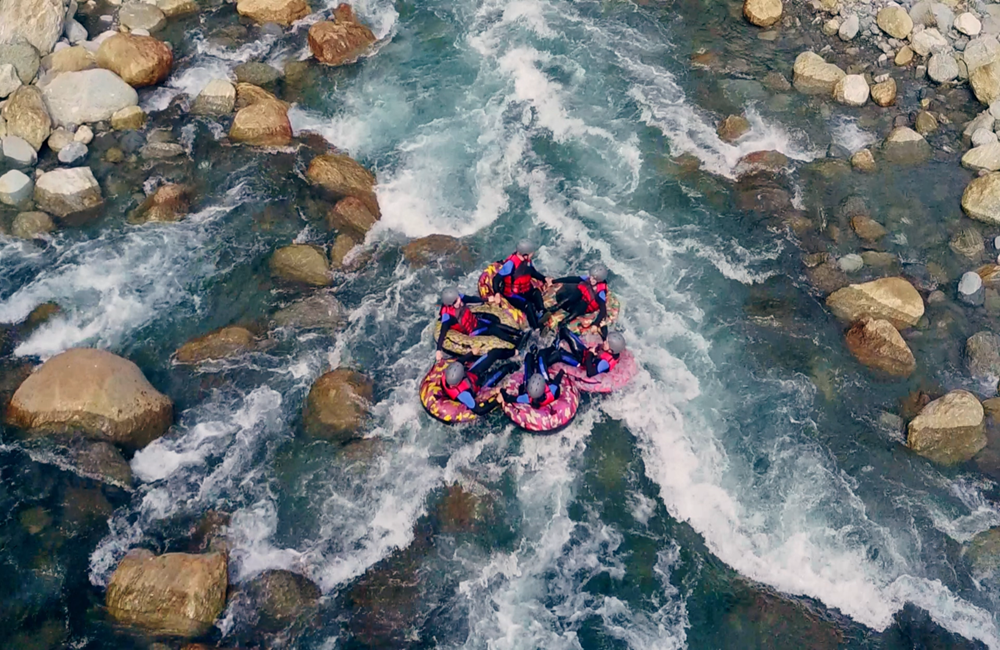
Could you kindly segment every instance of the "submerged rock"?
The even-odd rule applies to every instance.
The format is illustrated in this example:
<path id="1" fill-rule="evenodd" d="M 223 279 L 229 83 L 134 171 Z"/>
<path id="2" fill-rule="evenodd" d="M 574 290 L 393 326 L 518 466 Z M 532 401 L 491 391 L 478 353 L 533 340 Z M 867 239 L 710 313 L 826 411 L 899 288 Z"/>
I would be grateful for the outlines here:
<path id="1" fill-rule="evenodd" d="M 446 235 L 436 234 L 414 240 L 406 245 L 403 249 L 404 257 L 410 265 L 419 268 L 436 262 L 452 264 L 457 264 L 461 266 L 471 266 L 473 262 L 472 253 L 468 246 L 459 239 Z"/>
<path id="2" fill-rule="evenodd" d="M 210 628 L 221 613 L 225 605 L 228 580 L 226 554 L 216 552 L 199 555 L 172 553 L 156 556 L 146 549 L 133 549 L 122 559 L 112 576 L 107 589 L 106 602 L 109 614 L 120 623 L 139 627 L 153 634 L 186 637 L 200 636 Z"/>
<path id="3" fill-rule="evenodd" d="M 369 28 L 357 21 L 349 4 L 340 4 L 335 13 L 336 22 L 322 21 L 313 25 L 308 31 L 308 44 L 313 55 L 320 62 L 327 65 L 336 66 L 353 63 L 375 43 L 376 38 Z M 780 0 L 759 0 L 780 3 Z"/>
<path id="4" fill-rule="evenodd" d="M 835 65 L 828 63 L 820 56 L 810 51 L 802 53 L 796 58 L 793 69 L 793 84 L 796 90 L 805 94 L 814 94 L 831 95 L 835 86 L 845 75 L 844 71 Z"/>
<path id="5" fill-rule="evenodd" d="M 169 183 L 161 186 L 151 195 L 130 215 L 129 220 L 134 223 L 161 222 L 174 222 L 180 220 L 189 210 L 189 188 L 178 184 Z"/>
<path id="6" fill-rule="evenodd" d="M 236 77 L 237 83 L 248 83 L 260 87 L 270 86 L 280 80 L 283 72 L 272 66 L 261 62 L 251 61 L 236 66 L 233 71 Z"/>
<path id="7" fill-rule="evenodd" d="M 0 43 L 10 43 L 23 39 L 32 45 L 35 49 L 43 54 L 48 54 L 53 48 L 63 31 L 65 12 L 65 8 L 61 0 L 7 0 L 0 3 Z"/>
<path id="8" fill-rule="evenodd" d="M 908 427 L 907 445 L 918 454 L 936 463 L 950 465 L 969 460 L 987 444 L 984 432 L 984 411 L 978 399 L 966 390 L 955 390 L 930 403 L 921 410 L 918 416 L 911 421 Z"/>
<path id="9" fill-rule="evenodd" d="M 362 374 L 342 368 L 322 375 L 313 385 L 307 397 L 303 415 L 305 432 L 311 437 L 342 443 L 354 437 L 368 413 L 369 405 L 372 399 L 372 387 L 370 381 Z"/>
<path id="10" fill-rule="evenodd" d="M 42 174 L 37 180 L 34 191 L 34 198 L 38 208 L 70 223 L 78 223 L 87 219 L 95 210 L 104 204 L 99 185 L 88 167 L 78 167 L 69 169 L 58 169 Z"/>
<path id="11" fill-rule="evenodd" d="M 276 312 L 271 319 L 275 327 L 291 327 L 303 329 L 326 329 L 332 331 L 337 330 L 343 321 L 344 313 L 342 305 L 332 294 L 323 292 L 311 295 L 294 302 Z"/>
<path id="12" fill-rule="evenodd" d="M 924 314 L 923 302 L 918 292 L 908 281 L 899 277 L 889 277 L 862 284 L 851 285 L 835 292 L 827 299 L 826 304 L 838 318 L 852 324 L 865 317 L 890 321 L 898 330 L 915 325 Z"/>
<path id="13" fill-rule="evenodd" d="M 136 365 L 127 360 L 105 351 L 85 348 L 74 348 L 51 358 L 22 383 L 13 396 L 7 411 L 7 421 L 12 425 L 28 430 L 82 430 L 92 437 L 136 448 L 141 447 L 165 433 L 172 420 L 172 401 L 152 387 Z"/>
<path id="14" fill-rule="evenodd" d="M 1000 378 L 1000 336 L 992 332 L 986 331 L 980 331 L 968 338 L 966 342 L 965 354 L 966 366 L 971 376 L 975 378 Z"/>
<path id="15" fill-rule="evenodd" d="M 730 115 L 721 121 L 717 129 L 717 133 L 723 142 L 734 142 L 744 135 L 750 130 L 751 126 L 749 122 L 744 116 L 738 115 Z"/>
<path id="16" fill-rule="evenodd" d="M 135 90 L 112 71 L 103 69 L 91 69 L 74 72 L 67 72 L 60 74 L 43 88 L 44 100 L 55 122 L 62 125 L 104 121 L 125 107 L 134 106 L 138 103 L 138 96 Z"/>
<path id="17" fill-rule="evenodd" d="M 242 327 L 236 326 L 227 326 L 219 329 L 202 336 L 189 340 L 175 352 L 174 357 L 178 363 L 187 364 L 193 364 L 205 361 L 223 359 L 243 353 L 255 347 L 256 339 L 250 331 Z"/>
<path id="18" fill-rule="evenodd" d="M 873 154 L 868 148 L 855 152 L 851 157 L 850 161 L 853 169 L 863 173 L 874 173 L 877 169 Z"/>
<path id="19" fill-rule="evenodd" d="M 300 618 L 311 613 L 317 605 L 322 594 L 318 586 L 306 577 L 289 570 L 267 570 L 251 580 L 247 588 L 259 615 L 259 625 L 266 631 L 276 632 L 287 627 Z"/>
<path id="20" fill-rule="evenodd" d="M 16 237 L 24 239 L 33 239 L 49 233 L 55 230 L 56 226 L 49 215 L 43 212 L 37 211 L 30 212 L 22 212 L 17 215 L 12 223 L 11 234 Z"/>
<path id="21" fill-rule="evenodd" d="M 21 86 L 7 99 L 0 114 L 6 122 L 7 136 L 18 136 L 28 142 L 35 151 L 39 150 L 45 142 L 51 132 L 52 122 L 41 93 L 36 86 Z"/>
<path id="22" fill-rule="evenodd" d="M 979 261 L 985 253 L 985 243 L 982 235 L 974 228 L 965 228 L 954 237 L 949 244 L 952 251 L 965 258 L 974 261 Z"/>
<path id="23" fill-rule="evenodd" d="M 132 31 L 139 29 L 152 33 L 159 31 L 166 25 L 166 17 L 163 11 L 153 4 L 145 2 L 127 2 L 118 10 L 118 20 L 121 25 Z"/>
<path id="24" fill-rule="evenodd" d="M 994 527 L 979 533 L 972 538 L 963 550 L 963 555 L 971 565 L 976 575 L 980 577 L 990 576 L 1000 571 L 1000 527 Z"/>
<path id="25" fill-rule="evenodd" d="M 286 146 L 292 139 L 292 130 L 287 114 L 287 108 L 283 103 L 273 100 L 265 100 L 257 102 L 239 110 L 236 115 L 228 136 L 234 141 L 259 146 Z"/>
<path id="26" fill-rule="evenodd" d="M 270 268 L 275 275 L 283 279 L 315 286 L 328 286 L 331 282 L 329 264 L 326 256 L 323 251 L 313 246 L 301 244 L 294 244 L 276 250 L 270 261 Z"/>
<path id="27" fill-rule="evenodd" d="M 306 173 L 307 178 L 311 183 L 337 198 L 354 197 L 363 203 L 368 212 L 376 219 L 381 216 L 374 190 L 376 182 L 375 176 L 356 161 L 347 156 L 339 154 L 326 154 L 316 157 L 311 161 Z"/>
<path id="28" fill-rule="evenodd" d="M 930 146 L 921 134 L 907 127 L 901 126 L 893 129 L 887 137 L 882 146 L 883 156 L 889 161 L 896 164 L 914 165 L 924 163 L 930 158 L 931 152 Z"/>
<path id="29" fill-rule="evenodd" d="M 973 179 L 964 190 L 961 203 L 964 211 L 970 218 L 991 224 L 1000 224 L 1000 173 L 994 172 Z"/>
<path id="30" fill-rule="evenodd" d="M 218 116 L 227 115 L 233 111 L 236 99 L 236 90 L 232 83 L 224 79 L 212 79 L 202 90 L 196 98 L 191 108 L 191 112 L 195 114 Z"/>
<path id="31" fill-rule="evenodd" d="M 303 0 L 237 0 L 237 11 L 241 16 L 245 16 L 259 24 L 274 23 L 284 26 L 288 26 L 292 23 L 308 15 L 311 11 L 309 5 Z"/>
<path id="32" fill-rule="evenodd" d="M 857 215 L 851 218 L 851 226 L 859 238 L 871 242 L 877 241 L 887 234 L 887 230 L 879 223 L 870 217 L 863 215 Z"/>
<path id="33" fill-rule="evenodd" d="M 96 56 L 97 63 L 100 67 L 113 71 L 127 83 L 134 87 L 141 87 L 158 84 L 168 76 L 173 62 L 173 53 L 167 45 L 153 37 L 119 33 L 102 42 Z"/>
<path id="34" fill-rule="evenodd" d="M 847 332 L 846 339 L 848 349 L 862 364 L 890 375 L 900 377 L 907 377 L 915 370 L 916 364 L 915 358 L 896 328 L 887 320 L 864 319 L 857 323 Z"/>

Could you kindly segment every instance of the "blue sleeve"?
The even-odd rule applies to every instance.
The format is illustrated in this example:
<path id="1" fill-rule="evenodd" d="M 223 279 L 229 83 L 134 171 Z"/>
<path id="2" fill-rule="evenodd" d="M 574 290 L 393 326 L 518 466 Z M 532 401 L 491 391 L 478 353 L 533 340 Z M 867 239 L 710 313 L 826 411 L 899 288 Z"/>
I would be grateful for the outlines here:
<path id="1" fill-rule="evenodd" d="M 468 408 L 473 410 L 476 406 L 475 400 L 469 391 L 464 391 L 458 395 L 458 401 Z"/>
<path id="2" fill-rule="evenodd" d="M 601 290 L 603 291 L 599 292 L 598 296 L 601 301 L 606 301 L 606 291 Z"/>
<path id="3" fill-rule="evenodd" d="M 501 276 L 505 276 L 511 274 L 513 270 L 513 262 L 509 261 L 505 262 L 498 272 L 497 274 Z"/>
<path id="4" fill-rule="evenodd" d="M 448 322 L 451 318 L 451 316 L 450 315 L 446 313 L 442 313 L 441 316 L 441 322 L 444 323 Z"/>
<path id="5" fill-rule="evenodd" d="M 602 373 L 607 372 L 610 368 L 610 366 L 606 360 L 602 359 L 597 365 L 597 369 L 598 373 Z"/>
<path id="6" fill-rule="evenodd" d="M 524 394 L 517 396 L 516 402 L 519 403 L 524 404 L 528 403 L 530 399 L 529 395 L 525 394 Z"/>

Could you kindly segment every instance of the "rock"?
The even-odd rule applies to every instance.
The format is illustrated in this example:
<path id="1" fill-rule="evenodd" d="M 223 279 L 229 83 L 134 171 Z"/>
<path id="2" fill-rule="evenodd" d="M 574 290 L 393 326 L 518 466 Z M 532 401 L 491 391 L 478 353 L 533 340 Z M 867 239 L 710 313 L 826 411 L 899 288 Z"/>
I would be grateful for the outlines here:
<path id="1" fill-rule="evenodd" d="M 940 33 L 937 29 L 930 28 L 917 33 L 912 36 L 910 46 L 914 53 L 921 56 L 929 56 L 932 52 L 943 51 L 947 51 L 950 47 L 948 42 Z"/>
<path id="2" fill-rule="evenodd" d="M 752 24 L 759 27 L 769 27 L 774 24 L 781 18 L 782 12 L 782 5 L 781 0 L 745 0 L 743 6 L 743 16 Z"/>
<path id="3" fill-rule="evenodd" d="M 734 172 L 737 176 L 742 178 L 755 176 L 757 172 L 771 172 L 780 173 L 790 166 L 791 162 L 783 153 L 772 150 L 756 151 L 747 154 L 738 160 Z"/>
<path id="4" fill-rule="evenodd" d="M 972 378 L 981 379 L 989 378 L 995 381 L 1000 377 L 1000 336 L 990 331 L 980 331 L 968 338 L 966 342 L 965 355 L 966 367 Z"/>
<path id="5" fill-rule="evenodd" d="M 856 215 L 851 220 L 851 225 L 856 234 L 863 240 L 875 242 L 883 237 L 887 234 L 886 229 L 879 223 L 867 216 L 863 215 Z"/>
<path id="6" fill-rule="evenodd" d="M 69 461 L 74 470 L 83 476 L 128 490 L 132 488 L 133 478 L 130 466 L 115 446 L 109 442 L 91 441 L 83 439 L 74 439 L 67 449 Z"/>
<path id="7" fill-rule="evenodd" d="M 192 113 L 197 114 L 215 116 L 228 115 L 233 111 L 236 100 L 236 89 L 228 80 L 220 79 L 213 79 L 202 90 L 196 98 L 191 108 Z"/>
<path id="8" fill-rule="evenodd" d="M 51 132 L 52 122 L 41 94 L 35 86 L 20 86 L 7 100 L 0 114 L 6 122 L 7 134 L 17 136 L 28 142 L 35 151 L 39 150 Z"/>
<path id="9" fill-rule="evenodd" d="M 343 443 L 355 436 L 367 413 L 373 395 L 370 381 L 359 373 L 343 368 L 321 375 L 313 385 L 307 397 L 303 415 L 305 432 L 310 437 Z"/>
<path id="10" fill-rule="evenodd" d="M 977 99 L 982 103 L 986 105 L 992 104 L 1000 95 L 1000 59 L 997 59 L 992 62 L 970 71 L 969 82 Z"/>
<path id="11" fill-rule="evenodd" d="M 984 411 L 978 399 L 966 390 L 955 390 L 930 403 L 921 410 L 918 416 L 911 421 L 908 427 L 907 445 L 918 454 L 936 463 L 951 465 L 969 460 L 987 444 L 984 429 Z"/>
<path id="12" fill-rule="evenodd" d="M 23 39 L 32 45 L 35 49 L 43 54 L 48 54 L 53 48 L 63 31 L 65 8 L 60 0 L 6 0 L 0 3 L 0 43 L 11 43 Z"/>
<path id="13" fill-rule="evenodd" d="M 869 87 L 863 75 L 846 75 L 837 82 L 834 87 L 833 94 L 834 98 L 838 103 L 850 106 L 862 106 L 866 103 L 870 93 Z"/>
<path id="14" fill-rule="evenodd" d="M 62 73 L 44 87 L 43 93 L 45 102 L 55 123 L 63 125 L 89 123 L 108 120 L 118 111 L 124 108 L 137 105 L 138 97 L 136 91 L 113 72 L 101 68 L 76 72 Z"/>
<path id="15" fill-rule="evenodd" d="M 320 250 L 312 246 L 300 244 L 294 244 L 276 250 L 270 261 L 271 270 L 277 276 L 285 280 L 317 286 L 328 286 L 331 282 L 329 265 L 326 255 Z"/>
<path id="16" fill-rule="evenodd" d="M 14 92 L 14 91 L 23 84 L 17 74 L 16 70 L 12 64 L 0 64 L 0 99 L 4 99 Z"/>
<path id="17" fill-rule="evenodd" d="M 255 342 L 255 337 L 249 330 L 238 326 L 228 326 L 188 341 L 175 352 L 174 358 L 178 363 L 187 364 L 199 363 L 205 361 L 222 359 L 243 353 L 254 348 Z"/>
<path id="18" fill-rule="evenodd" d="M 46 69 L 53 73 L 69 72 L 73 72 L 96 68 L 96 59 L 93 53 L 82 46 L 75 46 L 55 51 L 45 59 Z"/>
<path id="19" fill-rule="evenodd" d="M 403 256 L 411 266 L 419 268 L 436 263 L 458 264 L 460 266 L 471 267 L 474 262 L 472 253 L 466 244 L 459 239 L 446 235 L 435 234 L 414 240 L 407 244 L 403 249 Z"/>
<path id="20" fill-rule="evenodd" d="M 83 220 L 104 203 L 99 184 L 88 167 L 77 167 L 68 169 L 58 169 L 45 173 L 37 179 L 34 191 L 34 199 L 39 209 L 71 222 Z"/>
<path id="21" fill-rule="evenodd" d="M 785 92 L 791 89 L 791 85 L 783 75 L 777 72 L 769 72 L 764 78 L 762 82 L 765 87 L 776 93 Z"/>
<path id="22" fill-rule="evenodd" d="M 958 63 L 952 53 L 947 51 L 941 51 L 932 55 L 928 63 L 928 76 L 934 81 L 938 83 L 945 83 L 955 80 L 959 75 L 959 70 Z"/>
<path id="23" fill-rule="evenodd" d="M 0 65 L 9 64 L 13 66 L 21 83 L 26 85 L 32 82 L 38 71 L 40 64 L 39 54 L 32 45 L 25 41 L 5 43 L 0 38 Z"/>
<path id="24" fill-rule="evenodd" d="M 979 128 L 973 133 L 971 139 L 973 147 L 979 147 L 998 143 L 1000 140 L 995 132 L 983 128 Z"/>
<path id="25" fill-rule="evenodd" d="M 139 130 L 143 128 L 147 120 L 147 115 L 142 109 L 137 106 L 127 106 L 112 114 L 110 120 L 112 129 L 120 131 Z"/>
<path id="26" fill-rule="evenodd" d="M 85 159 L 88 153 L 88 149 L 86 145 L 74 141 L 65 146 L 58 154 L 58 161 L 64 164 L 72 164 Z"/>
<path id="27" fill-rule="evenodd" d="M 346 233 L 338 235 L 331 248 L 330 252 L 331 270 L 338 270 L 345 269 L 348 270 L 355 265 L 348 259 L 349 253 L 360 243 L 351 235 Z"/>
<path id="28" fill-rule="evenodd" d="M 277 99 L 274 95 L 259 87 L 246 83 L 237 83 L 235 87 L 236 91 L 236 100 L 234 108 L 238 111 L 254 104 L 264 101 L 273 101 L 278 102 L 288 108 L 287 104 Z"/>
<path id="29" fill-rule="evenodd" d="M 158 7 L 165 15 L 168 18 L 199 12 L 199 6 L 195 0 L 143 0 Z"/>
<path id="30" fill-rule="evenodd" d="M 47 140 L 47 145 L 52 151 L 57 153 L 62 150 L 65 146 L 74 141 L 74 138 L 72 133 L 61 127 L 59 127 L 52 131 L 52 132 Z"/>
<path id="31" fill-rule="evenodd" d="M 872 251 L 862 251 L 861 256 L 865 266 L 875 269 L 888 270 L 898 269 L 899 263 L 897 256 L 891 253 Z"/>
<path id="32" fill-rule="evenodd" d="M 938 122 L 932 113 L 925 111 L 920 111 L 917 115 L 915 121 L 915 130 L 921 135 L 926 135 L 932 133 L 938 129 Z"/>
<path id="33" fill-rule="evenodd" d="M 353 63 L 375 43 L 376 38 L 368 27 L 354 20 L 342 20 L 338 18 L 337 22 L 323 21 L 313 24 L 308 33 L 308 43 L 313 56 L 320 62 L 327 65 L 336 66 Z M 766 4 L 778 4 L 780 13 L 780 0 L 751 0 Z"/>
<path id="34" fill-rule="evenodd" d="M 318 604 L 321 592 L 318 586 L 306 577 L 286 570 L 267 570 L 252 580 L 247 587 L 259 616 L 259 624 L 264 631 L 277 632 L 289 626 L 302 616 L 312 612 Z"/>
<path id="35" fill-rule="evenodd" d="M 130 31 L 140 29 L 153 34 L 166 26 L 166 17 L 163 11 L 154 5 L 143 2 L 129 2 L 121 6 L 118 12 L 118 22 Z"/>
<path id="36" fill-rule="evenodd" d="M 15 135 L 8 135 L 2 139 L 2 149 L 3 157 L 9 161 L 13 166 L 23 169 L 34 166 L 37 161 L 37 157 L 36 150 L 26 141 L 22 138 Z"/>
<path id="37" fill-rule="evenodd" d="M 738 115 L 730 115 L 723 120 L 719 125 L 717 129 L 717 133 L 723 142 L 734 142 L 744 135 L 750 130 L 751 126 L 749 122 L 745 117 Z"/>
<path id="38" fill-rule="evenodd" d="M 136 153 L 142 148 L 146 141 L 145 136 L 139 132 L 134 130 L 130 130 L 122 133 L 119 139 L 120 148 L 126 153 Z"/>
<path id="39" fill-rule="evenodd" d="M 952 240 L 949 245 L 952 251 L 965 258 L 974 261 L 979 261 L 985 252 L 985 244 L 982 235 L 974 228 L 965 228 L 956 235 Z"/>
<path id="40" fill-rule="evenodd" d="M 98 66 L 112 71 L 132 87 L 143 87 L 158 84 L 169 75 L 173 60 L 173 53 L 167 45 L 153 37 L 119 33 L 102 42 L 96 56 Z"/>
<path id="41" fill-rule="evenodd" d="M 908 377 L 916 368 L 915 358 L 900 334 L 892 324 L 886 320 L 862 319 L 846 333 L 846 342 L 849 350 L 861 363 L 869 367 L 895 377 Z"/>
<path id="42" fill-rule="evenodd" d="M 976 69 L 992 62 L 1000 55 L 1000 43 L 994 35 L 988 35 L 973 40 L 968 43 L 962 53 L 963 58 L 970 73 Z"/>
<path id="43" fill-rule="evenodd" d="M 143 159 L 150 160 L 161 160 L 183 156 L 187 153 L 183 146 L 177 143 L 167 142 L 149 142 L 141 149 L 140 154 Z"/>
<path id="44" fill-rule="evenodd" d="M 134 223 L 161 222 L 176 222 L 189 212 L 189 190 L 184 185 L 169 183 L 161 186 L 151 195 L 130 215 L 129 220 Z"/>
<path id="45" fill-rule="evenodd" d="M 331 293 L 317 293 L 297 301 L 276 312 L 272 317 L 272 321 L 275 327 L 284 327 L 304 329 L 325 329 L 331 331 L 336 331 L 343 321 L 344 315 L 343 307 Z"/>
<path id="46" fill-rule="evenodd" d="M 807 94 L 818 94 L 831 95 L 837 83 L 846 75 L 838 66 L 824 62 L 822 57 L 810 51 L 802 53 L 796 58 L 793 69 L 793 85 L 800 92 Z"/>
<path id="47" fill-rule="evenodd" d="M 970 12 L 964 12 L 955 18 L 954 22 L 954 26 L 957 31 L 968 36 L 973 37 L 977 36 L 981 32 L 982 25 L 978 18 Z"/>
<path id="48" fill-rule="evenodd" d="M 292 131 L 285 105 L 279 101 L 264 100 L 241 109 L 237 112 L 228 136 L 235 141 L 257 146 L 285 146 L 291 141 Z"/>
<path id="49" fill-rule="evenodd" d="M 356 197 L 376 220 L 381 216 L 374 190 L 376 181 L 374 175 L 351 158 L 340 154 L 327 154 L 313 158 L 307 170 L 306 175 L 309 182 L 337 198 Z"/>
<path id="50" fill-rule="evenodd" d="M 1000 143 L 994 143 L 976 147 L 970 150 L 964 154 L 961 160 L 962 166 L 975 171 L 982 170 L 993 172 L 1000 171 Z"/>
<path id="51" fill-rule="evenodd" d="M 863 258 L 857 254 L 846 254 L 838 260 L 838 265 L 843 272 L 850 273 L 861 270 L 864 266 Z"/>
<path id="52" fill-rule="evenodd" d="M 904 9 L 897 5 L 889 5 L 881 9 L 878 13 L 876 18 L 876 22 L 879 28 L 894 38 L 902 40 L 906 38 L 912 30 L 913 26 L 913 22 L 910 17 Z"/>
<path id="53" fill-rule="evenodd" d="M 911 165 L 923 163 L 931 156 L 930 146 L 920 134 L 904 125 L 893 129 L 882 145 L 883 156 L 890 162 L 897 164 L 907 164 Z"/>
<path id="54" fill-rule="evenodd" d="M 75 45 L 80 44 L 88 40 L 88 34 L 85 28 L 79 22 L 72 18 L 66 18 L 64 25 L 64 30 L 66 37 L 70 44 Z"/>
<path id="55" fill-rule="evenodd" d="M 838 33 L 841 24 L 839 19 L 835 18 L 831 18 L 822 24 L 821 30 L 824 35 L 832 37 Z"/>
<path id="56" fill-rule="evenodd" d="M 377 221 L 362 201 L 354 197 L 347 197 L 337 202 L 327 215 L 327 223 L 330 228 L 339 232 L 347 231 L 365 235 Z"/>
<path id="57" fill-rule="evenodd" d="M 962 208 L 969 217 L 989 224 L 1000 224 L 1000 173 L 993 172 L 973 179 L 963 192 L 962 201 Z"/>
<path id="58" fill-rule="evenodd" d="M 900 277 L 889 277 L 862 284 L 853 284 L 835 292 L 827 299 L 826 304 L 837 318 L 852 324 L 864 317 L 887 320 L 899 329 L 916 325 L 924 311 L 923 302 L 919 294 L 910 283 Z"/>
<path id="59" fill-rule="evenodd" d="M 967 304 L 974 306 L 982 305 L 984 301 L 984 284 L 982 278 L 978 273 L 972 271 L 964 273 L 958 285 L 958 298 Z"/>
<path id="60" fill-rule="evenodd" d="M 913 60 L 914 54 L 913 50 L 908 46 L 903 46 L 897 53 L 894 58 L 894 64 L 901 67 L 909 64 Z"/>
<path id="61" fill-rule="evenodd" d="M 35 211 L 31 212 L 21 212 L 15 218 L 12 224 L 11 234 L 16 237 L 24 239 L 34 239 L 55 230 L 55 225 L 50 216 L 44 212 Z"/>
<path id="62" fill-rule="evenodd" d="M 280 80 L 282 76 L 282 72 L 274 67 L 260 62 L 246 62 L 235 67 L 234 72 L 238 83 L 248 83 L 260 87 L 266 87 Z"/>
<path id="63" fill-rule="evenodd" d="M 868 148 L 857 151 L 853 154 L 850 160 L 853 168 L 863 173 L 874 173 L 877 169 L 872 152 Z"/>
<path id="64" fill-rule="evenodd" d="M 991 528 L 977 534 L 968 542 L 968 546 L 963 551 L 963 555 L 971 565 L 974 573 L 979 578 L 989 577 L 1000 571 L 1000 528 Z"/>
<path id="65" fill-rule="evenodd" d="M 276 23 L 283 26 L 288 26 L 292 23 L 308 15 L 311 11 L 309 5 L 303 0 L 237 0 L 237 10 L 240 15 L 248 17 L 259 24 L 270 23 Z"/>
<path id="66" fill-rule="evenodd" d="M 106 604 L 109 614 L 120 623 L 142 628 L 153 634 L 186 637 L 200 636 L 209 630 L 224 608 L 228 581 L 227 559 L 225 553 L 215 552 L 198 555 L 179 553 L 168 553 L 157 557 L 146 549 L 133 549 L 122 559 L 112 576 L 106 592 Z"/>
<path id="67" fill-rule="evenodd" d="M 860 22 L 857 14 L 849 14 L 841 24 L 838 30 L 838 35 L 841 40 L 846 41 L 851 41 L 857 36 L 860 26 Z"/>
<path id="68" fill-rule="evenodd" d="M 107 351 L 84 348 L 74 348 L 51 358 L 40 366 L 16 391 L 7 410 L 7 421 L 12 425 L 28 430 L 81 430 L 91 437 L 136 448 L 141 447 L 165 433 L 172 420 L 172 401 L 150 385 L 136 365 Z"/>
<path id="69" fill-rule="evenodd" d="M 21 205 L 27 202 L 32 196 L 34 185 L 31 179 L 19 170 L 11 170 L 0 176 L 0 203 L 13 206 Z"/>

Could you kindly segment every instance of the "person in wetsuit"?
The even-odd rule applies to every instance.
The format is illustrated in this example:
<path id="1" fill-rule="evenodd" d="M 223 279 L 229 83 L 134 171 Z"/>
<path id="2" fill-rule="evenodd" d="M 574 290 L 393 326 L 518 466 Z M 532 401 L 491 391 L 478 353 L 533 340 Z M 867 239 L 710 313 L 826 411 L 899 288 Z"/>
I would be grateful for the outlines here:
<path id="1" fill-rule="evenodd" d="M 591 268 L 589 275 L 577 276 L 569 276 L 553 280 L 554 283 L 563 285 L 556 294 L 557 304 L 551 311 L 562 310 L 568 313 L 566 321 L 597 311 L 598 315 L 590 325 L 601 328 L 602 337 L 607 337 L 607 325 L 603 323 L 607 316 L 607 283 L 608 269 L 604 264 L 598 263 Z"/>
<path id="2" fill-rule="evenodd" d="M 625 338 L 620 332 L 610 332 L 602 344 L 592 349 L 588 348 L 581 339 L 562 325 L 558 333 L 558 339 L 555 345 L 546 351 L 545 361 L 550 365 L 560 362 L 573 367 L 583 366 L 589 378 L 613 370 L 626 346 Z M 565 343 L 567 347 L 562 347 L 559 343 Z"/>
<path id="3" fill-rule="evenodd" d="M 493 410 L 497 404 L 495 397 L 481 403 L 477 401 L 477 396 L 482 389 L 494 387 L 498 382 L 517 368 L 517 364 L 511 361 L 491 372 L 490 370 L 495 362 L 512 357 L 516 352 L 512 349 L 495 349 L 479 357 L 471 354 L 458 357 L 448 365 L 442 378 L 442 389 L 448 398 L 460 403 L 478 415 L 483 415 Z"/>
<path id="4" fill-rule="evenodd" d="M 444 343 L 448 332 L 452 329 L 469 336 L 479 336 L 483 335 L 494 336 L 515 345 L 520 342 L 524 333 L 517 329 L 503 324 L 493 314 L 472 312 L 466 304 L 480 304 L 484 301 L 476 296 L 466 296 L 458 292 L 456 288 L 448 287 L 442 293 L 440 299 L 440 311 L 441 327 L 437 342 L 436 360 L 440 361 L 444 355 Z"/>
<path id="5" fill-rule="evenodd" d="M 531 329 L 538 329 L 541 316 L 544 312 L 544 304 L 542 292 L 531 281 L 536 280 L 548 285 L 552 283 L 532 265 L 532 258 L 536 250 L 535 244 L 526 238 L 518 242 L 515 252 L 506 259 L 493 279 L 493 288 L 495 293 L 503 296 L 517 309 L 521 310 L 526 316 Z"/>
<path id="6" fill-rule="evenodd" d="M 533 348 L 525 357 L 524 364 L 524 377 L 529 378 L 519 386 L 518 395 L 511 395 L 505 392 L 500 393 L 505 402 L 526 404 L 536 409 L 546 406 L 557 400 L 560 395 L 560 388 L 565 372 L 561 371 L 553 378 L 549 378 L 548 367 L 544 360 L 545 355 Z"/>

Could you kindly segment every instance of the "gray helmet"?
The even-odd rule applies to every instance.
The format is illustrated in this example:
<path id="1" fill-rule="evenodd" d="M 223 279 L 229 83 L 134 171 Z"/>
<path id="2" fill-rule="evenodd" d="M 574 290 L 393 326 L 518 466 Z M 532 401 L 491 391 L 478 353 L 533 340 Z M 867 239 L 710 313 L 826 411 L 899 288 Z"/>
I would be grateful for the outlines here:
<path id="1" fill-rule="evenodd" d="M 527 384 L 527 394 L 533 399 L 540 399 L 544 394 L 546 386 L 546 383 L 542 375 L 537 373 L 532 375 Z"/>
<path id="2" fill-rule="evenodd" d="M 452 306 L 459 298 L 459 291 L 454 287 L 448 287 L 441 292 L 440 299 L 440 303 L 445 306 Z"/>
<path id="3" fill-rule="evenodd" d="M 458 362 L 452 362 L 446 367 L 445 376 L 446 381 L 449 386 L 454 386 L 460 383 L 465 378 L 466 374 L 464 366 Z"/>
<path id="4" fill-rule="evenodd" d="M 517 243 L 516 252 L 521 255 L 526 255 L 534 253 L 537 249 L 535 245 L 531 240 L 527 239 L 522 239 Z"/>
<path id="5" fill-rule="evenodd" d="M 608 268 L 602 263 L 597 263 L 592 266 L 590 270 L 590 276 L 598 282 L 606 282 L 608 275 Z"/>
<path id="6" fill-rule="evenodd" d="M 606 338 L 610 351 L 614 354 L 620 354 L 626 347 L 625 337 L 619 332 L 612 332 L 608 334 L 607 339 Z"/>

